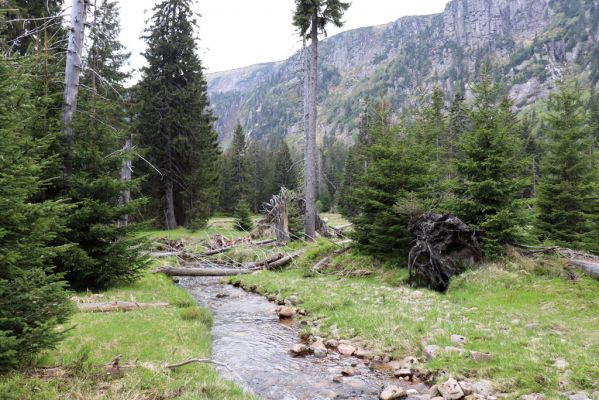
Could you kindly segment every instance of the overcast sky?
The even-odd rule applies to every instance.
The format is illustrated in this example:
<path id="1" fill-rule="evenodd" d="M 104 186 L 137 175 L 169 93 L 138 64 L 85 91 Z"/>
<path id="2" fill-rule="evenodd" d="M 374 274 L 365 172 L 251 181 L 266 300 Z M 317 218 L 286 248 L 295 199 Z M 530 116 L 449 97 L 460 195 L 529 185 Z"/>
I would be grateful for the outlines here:
<path id="1" fill-rule="evenodd" d="M 263 62 L 283 60 L 291 56 L 299 47 L 298 39 L 291 24 L 294 0 L 196 0 L 196 9 L 202 16 L 199 21 L 200 53 L 204 65 L 209 72 L 223 71 Z M 342 29 L 330 29 L 329 36 L 343 30 L 387 23 L 407 15 L 421 15 L 441 12 L 448 0 L 353 0 L 351 8 L 346 14 L 344 19 L 346 23 Z M 140 54 L 144 49 L 144 42 L 140 40 L 146 21 L 151 16 L 151 9 L 156 0 L 118 0 L 121 8 L 122 30 L 122 41 L 132 53 L 131 68 L 143 67 L 144 59 Z"/>

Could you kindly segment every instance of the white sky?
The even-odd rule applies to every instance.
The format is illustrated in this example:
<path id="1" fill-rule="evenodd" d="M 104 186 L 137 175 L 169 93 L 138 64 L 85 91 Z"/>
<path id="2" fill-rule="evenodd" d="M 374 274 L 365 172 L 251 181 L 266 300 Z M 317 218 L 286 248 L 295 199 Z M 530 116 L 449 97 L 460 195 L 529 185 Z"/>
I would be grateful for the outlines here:
<path id="1" fill-rule="evenodd" d="M 202 16 L 199 21 L 200 28 L 199 35 L 201 40 L 199 44 L 202 62 L 209 72 L 223 71 L 263 62 L 283 60 L 291 56 L 299 46 L 298 39 L 291 22 L 294 5 L 294 0 L 197 0 L 197 10 Z M 329 36 L 344 30 L 387 23 L 407 15 L 421 15 L 441 12 L 448 0 L 354 0 L 344 19 L 346 23 L 342 29 L 329 29 Z M 151 16 L 151 9 L 156 0 L 119 0 L 121 11 L 122 33 L 121 38 L 124 45 L 132 52 L 131 67 L 137 69 L 144 65 L 144 59 L 140 54 L 144 49 L 144 42 L 140 39 L 147 19 Z"/>

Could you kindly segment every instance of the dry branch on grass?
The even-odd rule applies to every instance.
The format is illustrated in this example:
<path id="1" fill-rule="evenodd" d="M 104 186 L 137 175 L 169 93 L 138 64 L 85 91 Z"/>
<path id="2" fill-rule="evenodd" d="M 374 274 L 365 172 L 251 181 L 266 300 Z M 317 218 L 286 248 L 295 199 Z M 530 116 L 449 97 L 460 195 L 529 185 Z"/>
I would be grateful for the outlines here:
<path id="1" fill-rule="evenodd" d="M 333 252 L 329 254 L 322 259 L 316 264 L 312 267 L 311 271 L 315 273 L 320 273 L 325 270 L 328 266 L 332 258 L 335 256 L 343 254 L 347 252 L 352 249 L 350 247 L 347 247 L 340 249 Z"/>
<path id="2" fill-rule="evenodd" d="M 187 365 L 194 363 L 205 363 L 212 364 L 224 367 L 228 369 L 229 371 L 233 371 L 232 370 L 227 364 L 221 362 L 215 361 L 211 359 L 207 359 L 193 358 L 176 364 L 168 365 L 167 364 L 166 368 L 171 370 Z"/>
<path id="3" fill-rule="evenodd" d="M 110 303 L 77 303 L 78 311 L 85 312 L 100 312 L 98 313 L 121 311 L 125 312 L 145 308 L 165 308 L 170 306 L 170 304 L 161 302 L 153 303 L 122 302 L 112 302 Z"/>
<path id="4" fill-rule="evenodd" d="M 582 269 L 585 273 L 594 278 L 599 279 L 599 257 L 591 254 L 557 246 L 545 247 L 537 246 L 517 245 L 525 254 L 529 255 L 540 254 L 538 253 L 547 254 L 554 253 L 559 255 L 564 258 L 566 268 L 573 266 Z"/>

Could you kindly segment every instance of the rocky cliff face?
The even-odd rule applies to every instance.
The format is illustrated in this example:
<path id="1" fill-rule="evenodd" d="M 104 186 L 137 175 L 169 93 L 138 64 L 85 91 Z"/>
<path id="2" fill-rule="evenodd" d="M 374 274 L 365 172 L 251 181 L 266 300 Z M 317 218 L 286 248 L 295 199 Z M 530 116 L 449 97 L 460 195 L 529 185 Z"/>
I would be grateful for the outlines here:
<path id="1" fill-rule="evenodd" d="M 443 13 L 429 16 L 405 17 L 389 24 L 345 32 L 322 41 L 320 63 L 319 132 L 349 137 L 356 131 L 361 98 L 385 96 L 399 113 L 403 107 L 415 104 L 422 94 L 436 85 L 443 89 L 448 99 L 457 91 L 468 93 L 468 85 L 478 76 L 484 60 L 490 59 L 495 78 L 501 80 L 518 108 L 524 108 L 547 96 L 564 72 L 578 76 L 590 85 L 599 81 L 599 0 L 454 0 L 448 3 Z M 300 133 L 302 124 L 302 62 L 300 53 L 285 61 L 260 65 L 208 75 L 209 91 L 218 120 L 217 127 L 224 141 L 230 136 L 238 120 L 252 136 L 263 139 Z"/>

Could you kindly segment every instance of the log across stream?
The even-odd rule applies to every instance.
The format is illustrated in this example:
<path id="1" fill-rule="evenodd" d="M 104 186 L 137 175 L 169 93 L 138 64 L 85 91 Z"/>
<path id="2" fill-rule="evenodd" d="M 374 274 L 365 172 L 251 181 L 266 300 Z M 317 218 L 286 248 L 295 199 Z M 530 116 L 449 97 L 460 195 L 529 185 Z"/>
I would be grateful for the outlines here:
<path id="1" fill-rule="evenodd" d="M 224 376 L 233 380 L 250 391 L 267 400 L 377 399 L 382 387 L 389 383 L 383 374 L 369 368 L 359 359 L 352 357 L 344 357 L 336 353 L 331 353 L 325 359 L 312 356 L 293 358 L 288 351 L 294 344 L 299 342 L 299 330 L 280 323 L 275 312 L 275 305 L 259 295 L 247 293 L 240 289 L 219 283 L 219 278 L 209 277 L 182 277 L 178 283 L 190 292 L 199 303 L 209 308 L 214 313 L 213 342 L 213 359 L 228 365 L 232 371 L 218 367 L 219 372 Z M 356 376 L 340 378 L 342 369 L 355 365 Z"/>

